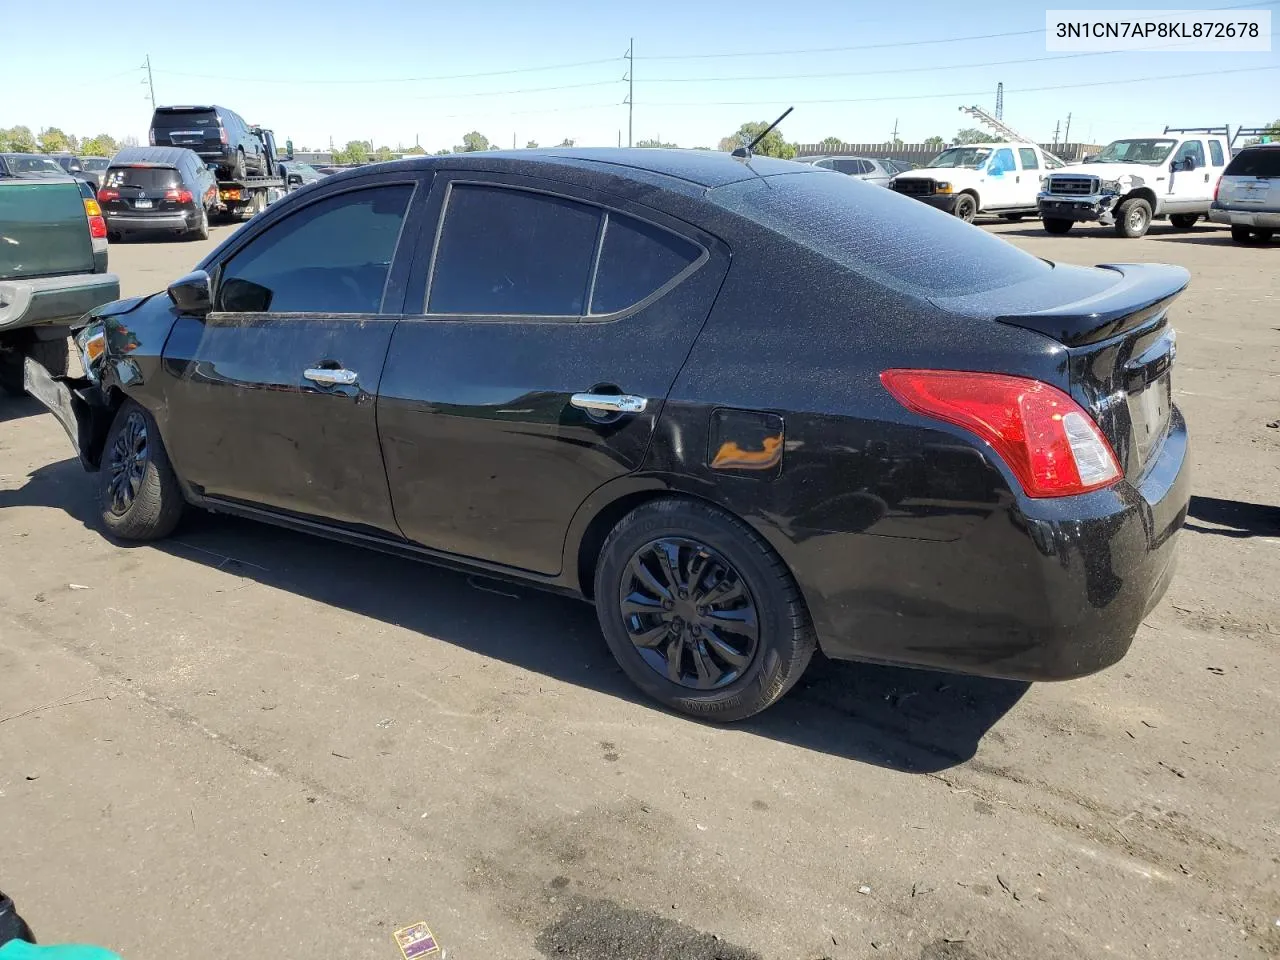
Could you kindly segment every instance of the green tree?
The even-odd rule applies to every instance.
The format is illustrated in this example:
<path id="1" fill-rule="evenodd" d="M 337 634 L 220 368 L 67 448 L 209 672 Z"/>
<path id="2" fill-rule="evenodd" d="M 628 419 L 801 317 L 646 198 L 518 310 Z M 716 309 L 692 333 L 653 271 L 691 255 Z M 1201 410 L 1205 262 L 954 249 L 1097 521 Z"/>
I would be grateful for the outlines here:
<path id="1" fill-rule="evenodd" d="M 15 126 L 7 129 L 0 129 L 0 148 L 7 152 L 28 153 L 37 152 L 37 141 L 31 130 L 25 126 Z"/>
<path id="2" fill-rule="evenodd" d="M 928 138 L 923 142 L 926 147 L 941 149 L 945 146 L 945 141 L 943 137 L 934 135 Z"/>
<path id="3" fill-rule="evenodd" d="M 463 135 L 463 145 L 453 147 L 453 152 L 461 153 L 478 152 L 489 150 L 490 142 L 487 137 L 477 131 L 473 131 Z"/>
<path id="4" fill-rule="evenodd" d="M 79 146 L 76 136 L 65 133 L 57 127 L 49 127 L 42 132 L 39 139 L 39 147 L 40 151 L 47 154 L 67 152 L 75 152 Z"/>
<path id="5" fill-rule="evenodd" d="M 643 139 L 635 143 L 636 148 L 657 148 L 678 149 L 678 144 L 669 142 L 664 142 L 659 139 Z"/>
<path id="6" fill-rule="evenodd" d="M 393 154 L 390 148 L 384 145 L 385 146 L 379 146 L 373 154 L 373 158 L 379 161 L 387 161 L 393 159 Z"/>
<path id="7" fill-rule="evenodd" d="M 534 140 L 529 140 L 526 144 L 526 149 L 537 149 L 539 146 L 538 142 Z"/>
<path id="8" fill-rule="evenodd" d="M 844 142 L 841 138 L 833 136 L 829 136 L 820 141 L 819 145 L 825 148 L 831 149 L 842 147 Z"/>
<path id="9" fill-rule="evenodd" d="M 453 151 L 447 148 L 445 148 L 435 151 L 434 156 L 445 156 L 450 155 Z"/>
<path id="10" fill-rule="evenodd" d="M 958 145 L 963 145 L 977 143 L 991 142 L 993 136 L 976 128 L 963 128 L 958 131 L 954 139 L 954 143 Z"/>
<path id="11" fill-rule="evenodd" d="M 118 150 L 118 146 L 114 138 L 107 134 L 103 133 L 83 141 L 80 148 L 82 155 L 104 157 L 112 157 Z"/>
<path id="12" fill-rule="evenodd" d="M 575 140 L 571 138 L 566 138 L 556 146 L 564 148 L 572 148 L 575 144 Z"/>
<path id="13" fill-rule="evenodd" d="M 413 155 L 425 155 L 426 151 L 421 145 L 416 145 L 403 151 L 406 156 Z"/>
<path id="14" fill-rule="evenodd" d="M 784 139 L 780 128 L 775 127 L 754 147 L 754 154 L 789 159 L 795 158 L 797 152 L 796 145 L 788 142 Z M 720 141 L 720 148 L 731 150 L 749 145 L 753 141 L 769 126 L 770 121 L 743 123 L 735 134 Z"/>
<path id="15" fill-rule="evenodd" d="M 350 164 L 361 164 L 369 162 L 371 148 L 367 142 L 359 141 L 349 141 L 345 147 L 333 152 L 332 157 L 334 163 L 343 165 Z"/>
<path id="16" fill-rule="evenodd" d="M 1280 118 L 1265 128 L 1264 135 L 1268 142 L 1276 142 L 1280 137 Z M 1248 146 L 1255 145 L 1264 141 L 1262 137 L 1254 137 L 1246 140 L 1243 145 Z"/>

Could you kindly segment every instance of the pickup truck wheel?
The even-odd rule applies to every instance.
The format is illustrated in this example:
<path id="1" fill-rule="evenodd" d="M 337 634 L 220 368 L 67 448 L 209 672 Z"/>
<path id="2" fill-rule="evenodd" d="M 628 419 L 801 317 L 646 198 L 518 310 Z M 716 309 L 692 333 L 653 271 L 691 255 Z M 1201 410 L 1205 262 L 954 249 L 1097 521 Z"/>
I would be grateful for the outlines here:
<path id="1" fill-rule="evenodd" d="M 595 602 L 604 637 L 621 667 L 642 691 L 673 710 L 702 719 L 726 723 L 746 718 L 772 705 L 794 685 L 809 663 L 816 646 L 816 636 L 798 586 L 782 560 L 762 538 L 744 522 L 705 503 L 664 498 L 644 504 L 622 519 L 604 543 L 595 575 Z"/>
<path id="2" fill-rule="evenodd" d="M 973 223 L 977 213 L 977 204 L 975 198 L 969 194 L 961 194 L 957 198 L 954 210 L 954 215 L 958 218 L 968 223 Z"/>
<path id="3" fill-rule="evenodd" d="M 152 540 L 166 537 L 178 523 L 185 505 L 177 479 L 169 461 L 155 421 L 148 411 L 133 400 L 127 400 L 119 409 L 106 438 L 99 476 L 103 523 L 110 534 L 125 540 Z"/>
<path id="4" fill-rule="evenodd" d="M 1057 218 L 1043 218 L 1042 224 L 1045 231 L 1050 234 L 1059 235 L 1066 234 L 1072 228 L 1074 221 L 1069 219 Z"/>
<path id="5" fill-rule="evenodd" d="M 1169 218 L 1170 222 L 1175 228 L 1182 229 L 1189 229 L 1195 225 L 1199 218 L 1198 214 L 1171 214 Z"/>
<path id="6" fill-rule="evenodd" d="M 66 338 L 44 341 L 31 338 L 24 342 L 20 339 L 8 349 L 0 349 L 0 390 L 11 396 L 19 397 L 25 395 L 23 367 L 25 357 L 30 356 L 39 363 L 54 377 L 66 376 L 68 372 L 68 344 Z"/>
<path id="7" fill-rule="evenodd" d="M 1140 238 L 1145 235 L 1151 223 L 1152 213 L 1150 205 L 1146 200 L 1139 197 L 1135 197 L 1124 201 L 1117 209 L 1115 216 L 1115 231 L 1120 236 L 1128 238 Z"/>
<path id="8" fill-rule="evenodd" d="M 1231 236 L 1233 241 L 1238 243 L 1247 244 L 1253 242 L 1253 235 L 1254 231 L 1249 226 L 1231 225 Z"/>

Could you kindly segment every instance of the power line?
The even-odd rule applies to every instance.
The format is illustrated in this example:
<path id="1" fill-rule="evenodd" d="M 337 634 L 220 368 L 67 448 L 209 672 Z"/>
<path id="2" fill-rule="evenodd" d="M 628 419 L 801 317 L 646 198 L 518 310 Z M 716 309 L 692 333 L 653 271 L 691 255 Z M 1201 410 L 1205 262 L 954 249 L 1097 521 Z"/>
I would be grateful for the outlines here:
<path id="1" fill-rule="evenodd" d="M 956 91 L 915 95 L 861 98 L 832 98 L 801 100 L 791 99 L 781 100 L 725 101 L 712 102 L 704 101 L 686 101 L 649 104 L 656 107 L 764 106 L 791 104 L 869 103 L 940 99 L 989 95 L 989 89 L 962 92 Z M 1007 88 L 1006 93 L 1040 92 L 1135 83 L 1266 71 L 1280 69 L 1279 65 L 1273 66 L 1162 75 L 1124 79 L 1023 88 Z"/>
<path id="2" fill-rule="evenodd" d="M 930 45 L 1043 34 L 1045 28 L 1029 30 L 924 40 L 903 41 L 886 43 L 848 46 L 725 53 L 652 56 L 642 57 L 637 59 L 670 61 L 677 60 L 695 60 L 770 56 L 857 51 Z"/>
<path id="3" fill-rule="evenodd" d="M 410 97 L 415 100 L 449 100 L 463 98 L 510 95 L 579 89 L 615 85 L 625 81 L 622 79 L 609 80 L 567 85 L 499 91 L 488 91 L 452 94 L 441 94 Z"/>
<path id="4" fill-rule="evenodd" d="M 343 79 L 323 78 L 298 78 L 230 76 L 185 72 L 156 68 L 156 72 L 176 76 L 222 80 L 238 80 L 292 84 L 364 84 L 397 83 L 470 79 L 549 71 L 619 62 L 619 57 L 590 60 L 465 74 L 408 77 Z"/>

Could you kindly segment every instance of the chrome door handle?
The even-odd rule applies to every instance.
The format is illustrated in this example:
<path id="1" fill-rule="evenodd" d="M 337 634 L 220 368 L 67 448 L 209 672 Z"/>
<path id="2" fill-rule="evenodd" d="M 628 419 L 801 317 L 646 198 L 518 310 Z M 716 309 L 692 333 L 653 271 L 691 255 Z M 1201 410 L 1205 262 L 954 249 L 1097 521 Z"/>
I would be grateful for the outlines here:
<path id="1" fill-rule="evenodd" d="M 598 413 L 633 414 L 643 413 L 647 406 L 647 398 L 631 395 L 600 394 L 594 393 L 578 393 L 571 396 L 570 404 L 576 408 Z"/>
<path id="2" fill-rule="evenodd" d="M 304 378 L 323 385 L 355 385 L 358 380 L 358 374 L 354 371 L 341 368 L 336 369 L 318 368 L 309 368 L 303 371 Z"/>

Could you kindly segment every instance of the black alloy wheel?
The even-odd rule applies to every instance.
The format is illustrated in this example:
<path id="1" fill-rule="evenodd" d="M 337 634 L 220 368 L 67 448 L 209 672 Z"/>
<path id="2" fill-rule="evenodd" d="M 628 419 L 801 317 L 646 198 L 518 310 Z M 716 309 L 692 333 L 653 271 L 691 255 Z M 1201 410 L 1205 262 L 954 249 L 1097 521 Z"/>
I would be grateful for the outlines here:
<path id="1" fill-rule="evenodd" d="M 108 478 L 109 510 L 114 516 L 123 517 L 133 505 L 141 488 L 150 456 L 149 441 L 146 421 L 140 412 L 132 411 L 117 434 L 108 456 Z"/>
<path id="2" fill-rule="evenodd" d="M 620 608 L 629 638 L 646 665 L 670 681 L 695 690 L 715 690 L 740 678 L 756 655 L 759 644 L 760 620 L 756 605 L 741 575 L 723 555 L 694 539 L 669 537 L 649 542 L 632 555 L 619 589 Z"/>
<path id="3" fill-rule="evenodd" d="M 958 218 L 969 223 L 973 223 L 977 214 L 977 204 L 973 196 L 966 194 L 962 194 L 957 198 L 954 210 L 954 215 Z"/>

